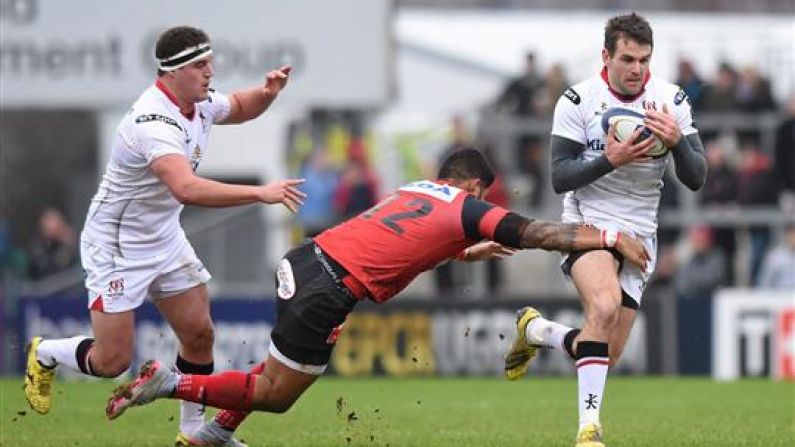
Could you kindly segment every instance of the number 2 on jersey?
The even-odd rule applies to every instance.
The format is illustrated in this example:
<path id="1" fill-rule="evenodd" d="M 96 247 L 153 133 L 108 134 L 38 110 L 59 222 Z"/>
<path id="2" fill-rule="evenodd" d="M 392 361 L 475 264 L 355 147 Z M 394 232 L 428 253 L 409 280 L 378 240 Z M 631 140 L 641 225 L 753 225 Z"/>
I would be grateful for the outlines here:
<path id="1" fill-rule="evenodd" d="M 433 209 L 433 204 L 429 200 L 422 198 L 414 198 L 407 202 L 406 206 L 413 209 L 405 211 L 390 214 L 382 218 L 381 222 L 397 234 L 402 235 L 405 230 L 397 221 L 427 216 Z M 393 195 L 363 214 L 364 218 L 369 219 L 377 212 L 395 200 L 400 196 Z"/>
<path id="2" fill-rule="evenodd" d="M 397 222 L 401 220 L 423 217 L 428 215 L 433 209 L 433 205 L 429 200 L 422 198 L 414 198 L 407 203 L 407 207 L 417 207 L 408 211 L 400 212 L 391 214 L 382 218 L 381 221 L 398 235 L 402 235 L 405 230 Z"/>

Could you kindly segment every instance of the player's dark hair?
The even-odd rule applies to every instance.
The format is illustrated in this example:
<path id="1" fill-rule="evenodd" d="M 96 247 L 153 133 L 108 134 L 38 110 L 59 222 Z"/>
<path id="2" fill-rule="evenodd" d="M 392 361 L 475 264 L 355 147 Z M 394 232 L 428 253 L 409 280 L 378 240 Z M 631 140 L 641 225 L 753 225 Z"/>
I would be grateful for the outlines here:
<path id="1" fill-rule="evenodd" d="M 210 40 L 207 34 L 200 29 L 188 26 L 177 26 L 167 30 L 160 35 L 155 46 L 155 58 L 160 59 L 167 58 L 173 56 L 189 47 L 209 42 Z M 165 72 L 158 69 L 158 76 L 162 76 Z"/>
<path id="2" fill-rule="evenodd" d="M 462 149 L 452 153 L 443 161 L 438 174 L 438 179 L 462 180 L 479 179 L 485 187 L 489 187 L 494 181 L 495 175 L 492 167 L 485 157 L 480 151 L 473 149 Z"/>
<path id="3" fill-rule="evenodd" d="M 615 16 L 608 21 L 605 27 L 604 47 L 607 49 L 610 56 L 614 55 L 618 40 L 622 38 L 631 40 L 641 44 L 647 44 L 653 47 L 653 33 L 649 21 L 634 12 L 630 14 Z"/>

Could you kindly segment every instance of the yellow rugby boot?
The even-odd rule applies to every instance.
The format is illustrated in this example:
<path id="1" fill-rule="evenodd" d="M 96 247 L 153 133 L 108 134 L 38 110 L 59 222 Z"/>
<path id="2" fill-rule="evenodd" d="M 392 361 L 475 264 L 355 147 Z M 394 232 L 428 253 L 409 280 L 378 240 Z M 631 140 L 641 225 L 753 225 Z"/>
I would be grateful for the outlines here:
<path id="1" fill-rule="evenodd" d="M 517 331 L 516 338 L 511 348 L 506 355 L 504 367 L 505 375 L 508 380 L 516 380 L 522 377 L 526 372 L 532 359 L 536 356 L 539 346 L 527 342 L 526 335 L 526 329 L 529 322 L 541 316 L 537 310 L 531 307 L 524 307 L 517 312 Z"/>
<path id="2" fill-rule="evenodd" d="M 590 423 L 585 425 L 580 429 L 576 439 L 576 447 L 605 447 L 605 445 L 602 441 L 602 429 L 600 425 L 595 423 Z"/>
<path id="3" fill-rule="evenodd" d="M 37 359 L 37 352 L 42 339 L 38 335 L 31 340 L 26 349 L 26 370 L 24 380 L 24 390 L 27 401 L 32 409 L 40 414 L 48 414 L 51 404 L 52 386 L 55 376 L 55 367 L 49 368 L 42 365 Z"/>

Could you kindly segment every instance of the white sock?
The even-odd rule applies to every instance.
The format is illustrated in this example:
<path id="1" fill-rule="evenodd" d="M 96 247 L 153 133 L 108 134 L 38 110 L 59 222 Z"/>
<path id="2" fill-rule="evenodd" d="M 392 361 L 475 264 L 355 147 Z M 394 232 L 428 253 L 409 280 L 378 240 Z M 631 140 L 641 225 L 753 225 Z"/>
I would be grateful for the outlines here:
<path id="1" fill-rule="evenodd" d="M 191 435 L 201 427 L 205 420 L 205 406 L 201 404 L 187 401 L 180 401 L 180 432 Z M 178 356 L 174 370 L 182 374 L 206 374 L 211 373 L 212 367 L 207 371 L 200 373 L 195 369 L 200 365 L 191 364 Z M 181 367 L 176 365 L 182 365 L 182 369 Z"/>
<path id="2" fill-rule="evenodd" d="M 191 435 L 200 428 L 204 422 L 205 409 L 204 405 L 197 403 L 185 401 L 180 401 L 180 432 Z"/>
<path id="3" fill-rule="evenodd" d="M 537 317 L 528 323 L 526 327 L 526 339 L 529 344 L 538 344 L 545 347 L 555 349 L 567 355 L 569 355 L 564 346 L 564 337 L 572 328 L 556 322 L 541 317 Z"/>
<path id="4" fill-rule="evenodd" d="M 603 399 L 609 362 L 608 349 L 607 343 L 580 340 L 577 346 L 577 366 L 578 386 L 579 420 L 580 430 L 585 424 L 592 423 L 599 424 L 600 409 Z"/>
<path id="5" fill-rule="evenodd" d="M 91 338 L 84 336 L 76 336 L 71 338 L 62 339 L 42 340 L 37 351 L 37 360 L 43 365 L 47 367 L 54 367 L 61 364 L 78 372 L 82 372 L 77 362 L 76 353 L 77 347 L 82 341 Z"/>
<path id="6" fill-rule="evenodd" d="M 204 430 L 203 437 L 198 439 L 202 441 L 211 441 L 217 443 L 221 443 L 228 442 L 233 437 L 234 431 L 226 429 L 219 424 L 215 419 L 213 419 L 205 425 Z"/>

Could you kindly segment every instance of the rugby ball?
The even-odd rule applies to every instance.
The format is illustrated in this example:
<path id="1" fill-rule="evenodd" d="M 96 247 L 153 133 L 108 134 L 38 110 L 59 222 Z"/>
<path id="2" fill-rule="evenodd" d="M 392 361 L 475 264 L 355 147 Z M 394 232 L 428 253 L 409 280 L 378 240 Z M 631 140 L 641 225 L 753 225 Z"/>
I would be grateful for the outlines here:
<path id="1" fill-rule="evenodd" d="M 644 128 L 636 142 L 642 141 L 649 137 L 655 139 L 655 144 L 648 154 L 656 159 L 663 156 L 667 153 L 668 149 L 657 136 L 654 135 L 644 124 L 645 115 L 633 110 L 621 107 L 614 107 L 607 110 L 602 116 L 601 125 L 606 135 L 610 126 L 614 123 L 616 124 L 616 130 L 615 135 L 619 142 L 623 142 L 627 140 L 637 128 Z"/>

